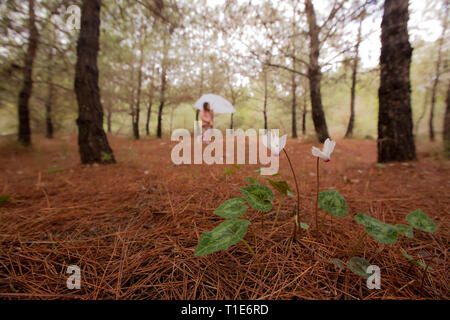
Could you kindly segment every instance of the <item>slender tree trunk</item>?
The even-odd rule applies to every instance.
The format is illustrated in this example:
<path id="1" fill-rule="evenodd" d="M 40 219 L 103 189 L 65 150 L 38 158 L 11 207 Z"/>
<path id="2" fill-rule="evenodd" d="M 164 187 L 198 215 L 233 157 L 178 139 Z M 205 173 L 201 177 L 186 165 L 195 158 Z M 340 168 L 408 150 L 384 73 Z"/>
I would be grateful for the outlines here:
<path id="1" fill-rule="evenodd" d="M 450 158 L 450 80 L 447 87 L 446 102 L 446 108 L 444 122 L 443 138 L 444 148 L 444 153 L 447 158 Z"/>
<path id="2" fill-rule="evenodd" d="M 414 126 L 414 137 L 417 138 L 421 122 L 425 116 L 426 111 L 429 98 L 430 92 L 429 88 L 425 88 L 424 98 L 423 103 L 422 111 Z"/>
<path id="3" fill-rule="evenodd" d="M 139 140 L 140 136 L 139 130 L 140 112 L 140 103 L 141 99 L 142 83 L 142 73 L 143 55 L 141 51 L 141 55 L 138 73 L 138 81 L 137 98 L 136 107 L 133 122 L 133 131 L 135 139 Z"/>
<path id="4" fill-rule="evenodd" d="M 158 111 L 157 128 L 157 136 L 158 138 L 162 138 L 162 118 L 163 110 L 165 102 L 165 97 L 167 82 L 167 67 L 168 51 L 167 36 L 165 33 L 163 41 L 163 57 L 162 66 L 161 79 L 160 98 L 160 102 Z"/>
<path id="5" fill-rule="evenodd" d="M 233 117 L 233 115 L 235 114 L 231 113 L 230 122 L 230 129 L 232 130 L 234 128 Z"/>
<path id="6" fill-rule="evenodd" d="M 268 80 L 267 69 L 265 69 L 263 70 L 264 82 L 264 94 L 263 109 L 264 125 L 264 129 L 266 130 L 268 129 L 267 116 L 267 109 L 268 91 Z"/>
<path id="7" fill-rule="evenodd" d="M 447 158 L 450 158 L 450 82 L 449 80 L 447 87 L 447 97 L 445 100 L 446 107 L 445 107 L 444 128 L 443 138 L 444 144 L 444 153 Z"/>
<path id="8" fill-rule="evenodd" d="M 408 9 L 408 0 L 386 0 L 384 4 L 384 11 L 382 23 L 382 45 L 380 63 L 381 72 L 380 77 L 379 100 L 378 141 L 378 162 L 416 160 L 416 153 L 413 132 L 411 102 L 410 69 L 412 50 L 409 42 L 407 25 L 409 16 Z"/>
<path id="9" fill-rule="evenodd" d="M 437 90 L 441 73 L 441 69 L 442 51 L 444 43 L 445 37 L 446 32 L 448 24 L 448 11 L 449 7 L 448 0 L 445 1 L 445 6 L 444 23 L 442 33 L 439 40 L 438 56 L 437 57 L 435 74 L 432 88 L 431 101 L 430 115 L 429 124 L 429 137 L 430 141 L 435 141 L 434 120 L 434 113 L 435 109 L 436 99 Z"/>
<path id="10" fill-rule="evenodd" d="M 52 28 L 51 33 L 50 48 L 49 46 L 48 58 L 47 81 L 48 85 L 47 100 L 46 98 L 45 108 L 46 114 L 45 112 L 46 122 L 46 138 L 51 139 L 53 138 L 54 128 L 53 130 L 52 115 L 52 106 L 54 94 L 53 75 L 53 55 L 54 35 L 54 31 L 53 26 L 49 26 Z"/>
<path id="11" fill-rule="evenodd" d="M 293 138 L 297 138 L 297 130 L 296 109 L 297 105 L 296 100 L 296 90 L 297 86 L 296 81 L 296 77 L 294 73 L 292 73 L 292 136 Z"/>
<path id="12" fill-rule="evenodd" d="M 31 145 L 31 132 L 30 125 L 29 102 L 32 92 L 33 82 L 32 78 L 34 59 L 35 59 L 38 43 L 39 34 L 36 26 L 35 9 L 35 0 L 28 0 L 29 16 L 29 38 L 27 51 L 25 56 L 23 86 L 21 92 L 20 90 L 18 105 L 19 130 L 18 139 L 20 143 L 26 146 Z"/>
<path id="13" fill-rule="evenodd" d="M 292 101 L 292 138 L 298 138 L 297 131 L 297 117 L 296 113 L 297 103 L 297 98 L 296 94 L 297 88 L 297 78 L 296 73 L 292 71 L 291 78 Z M 296 40 L 295 42 L 296 37 L 294 36 L 296 33 L 296 25 L 295 21 L 296 11 L 296 6 L 293 6 L 292 29 L 292 63 L 292 67 L 295 72 L 296 69 Z"/>
<path id="14" fill-rule="evenodd" d="M 150 125 L 151 115 L 153 100 L 153 88 L 151 87 L 149 95 L 149 101 L 147 110 L 146 121 L 146 135 L 149 136 L 150 134 Z"/>
<path id="15" fill-rule="evenodd" d="M 312 114 L 313 122 L 318 140 L 322 143 L 329 137 L 325 115 L 323 109 L 321 93 L 321 79 L 322 77 L 321 68 L 319 64 L 320 47 L 319 34 L 320 30 L 317 24 L 315 11 L 311 0 L 305 0 L 305 10 L 307 15 L 307 19 L 309 27 L 310 49 L 309 55 L 310 61 L 309 60 L 308 76 L 310 84 L 310 90 Z"/>
<path id="16" fill-rule="evenodd" d="M 352 77 L 351 92 L 350 113 L 350 117 L 346 133 L 344 138 L 350 138 L 353 136 L 353 132 L 355 117 L 355 101 L 356 91 L 357 77 L 357 73 L 359 58 L 359 48 L 361 43 L 362 35 L 362 27 L 363 17 L 360 18 L 357 39 L 357 43 L 356 41 L 354 56 L 352 68 Z"/>
<path id="17" fill-rule="evenodd" d="M 77 47 L 77 59 L 74 86 L 78 104 L 78 116 L 77 123 L 79 131 L 78 140 L 80 157 L 83 164 L 98 162 L 99 163 L 115 163 L 113 152 L 109 145 L 106 135 L 103 129 L 103 108 L 101 103 L 99 86 L 98 85 L 98 73 L 97 60 L 99 48 L 99 38 L 100 16 L 101 0 L 84 0 L 82 4 L 81 17 L 81 25 Z"/>
<path id="18" fill-rule="evenodd" d="M 107 108 L 107 132 L 110 133 L 112 132 L 112 112 L 111 108 Z"/>
<path id="19" fill-rule="evenodd" d="M 306 125 L 307 107 L 307 84 L 305 80 L 305 85 L 303 95 L 303 103 L 302 120 L 302 133 L 304 137 L 306 134 Z"/>

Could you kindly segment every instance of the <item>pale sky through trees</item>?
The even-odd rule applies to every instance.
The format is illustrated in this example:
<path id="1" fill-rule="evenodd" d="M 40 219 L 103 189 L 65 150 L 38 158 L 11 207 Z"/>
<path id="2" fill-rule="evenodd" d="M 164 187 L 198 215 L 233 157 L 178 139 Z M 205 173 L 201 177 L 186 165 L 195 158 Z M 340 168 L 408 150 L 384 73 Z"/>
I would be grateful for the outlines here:
<path id="1" fill-rule="evenodd" d="M 409 10 L 410 11 L 409 30 L 410 42 L 417 38 L 432 42 L 437 40 L 442 30 L 441 22 L 434 15 L 427 16 L 426 11 L 427 7 L 434 7 L 441 8 L 442 2 L 431 0 L 411 0 Z M 381 46 L 380 37 L 381 27 L 381 14 L 379 11 L 376 15 L 365 20 L 363 24 L 363 33 L 366 37 L 360 48 L 360 55 L 363 68 L 372 68 L 378 66 Z M 324 16 L 328 13 L 330 4 L 334 2 L 330 0 L 317 0 L 313 2 L 317 11 Z M 224 4 L 227 0 L 207 0 L 208 5 L 215 6 Z M 273 0 L 280 8 L 283 4 L 283 1 L 279 0 Z M 354 32 L 356 35 L 358 25 L 354 22 Z M 236 43 L 237 46 L 241 47 L 240 50 L 245 50 L 242 44 Z M 239 2 L 243 4 L 248 3 L 248 0 L 240 0 Z M 257 3 L 260 1 L 252 1 L 252 3 Z"/>

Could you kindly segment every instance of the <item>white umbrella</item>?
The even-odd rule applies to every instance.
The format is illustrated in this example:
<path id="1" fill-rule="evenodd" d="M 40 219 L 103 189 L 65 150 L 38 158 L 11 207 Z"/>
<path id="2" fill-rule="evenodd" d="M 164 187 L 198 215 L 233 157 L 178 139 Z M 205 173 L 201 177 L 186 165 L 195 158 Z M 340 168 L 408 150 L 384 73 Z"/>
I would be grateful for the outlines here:
<path id="1" fill-rule="evenodd" d="M 214 112 L 218 114 L 223 113 L 234 113 L 234 108 L 232 104 L 228 101 L 220 96 L 213 94 L 204 94 L 199 100 L 198 99 L 194 105 L 195 108 L 201 110 L 203 109 L 203 103 L 208 102 L 211 108 Z"/>

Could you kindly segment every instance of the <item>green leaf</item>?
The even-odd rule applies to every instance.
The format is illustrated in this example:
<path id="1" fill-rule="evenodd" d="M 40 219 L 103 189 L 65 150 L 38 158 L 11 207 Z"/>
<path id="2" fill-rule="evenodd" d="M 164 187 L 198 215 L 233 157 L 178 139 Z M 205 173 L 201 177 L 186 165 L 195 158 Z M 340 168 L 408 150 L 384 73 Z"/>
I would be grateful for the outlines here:
<path id="1" fill-rule="evenodd" d="M 269 182 L 273 188 L 279 192 L 284 195 L 289 195 L 289 193 L 292 194 L 292 192 L 289 186 L 286 181 L 277 181 L 269 179 L 268 180 Z"/>
<path id="2" fill-rule="evenodd" d="M 240 198 L 234 198 L 226 201 L 221 204 L 213 213 L 217 215 L 227 219 L 234 218 L 244 215 L 248 207 L 245 205 L 246 201 L 244 199 Z"/>
<path id="3" fill-rule="evenodd" d="M 233 164 L 232 166 L 236 169 L 240 169 L 240 166 L 237 164 Z"/>
<path id="4" fill-rule="evenodd" d="M 366 272 L 368 267 L 370 266 L 370 263 L 365 260 L 365 259 L 358 257 L 353 257 L 346 263 L 349 268 L 350 268 L 352 272 L 362 277 L 367 279 L 371 275 Z"/>
<path id="5" fill-rule="evenodd" d="M 416 229 L 421 230 L 427 232 L 435 232 L 437 228 L 436 224 L 420 209 L 408 214 L 406 218 L 410 225 Z"/>
<path id="6" fill-rule="evenodd" d="M 331 260 L 335 266 L 339 269 L 343 270 L 345 269 L 345 265 L 343 261 L 339 259 L 335 258 L 332 258 Z"/>
<path id="7" fill-rule="evenodd" d="M 261 173 L 261 169 L 258 169 L 254 170 L 254 172 L 259 173 Z"/>
<path id="8" fill-rule="evenodd" d="M 374 218 L 368 216 L 362 213 L 355 215 L 355 220 L 362 225 L 366 227 L 365 231 L 379 242 L 385 244 L 392 244 L 397 242 L 398 233 L 397 232 L 397 228 L 391 225 L 382 222 Z"/>
<path id="9" fill-rule="evenodd" d="M 325 190 L 327 191 L 320 192 L 319 195 L 318 201 L 321 209 L 327 211 L 331 215 L 337 217 L 343 217 L 348 214 L 348 210 L 346 202 L 344 198 L 338 191 L 334 190 Z"/>
<path id="10" fill-rule="evenodd" d="M 49 169 L 43 172 L 48 173 L 52 173 L 61 172 L 65 170 L 64 168 L 53 168 Z"/>
<path id="11" fill-rule="evenodd" d="M 377 167 L 382 169 L 386 168 L 386 165 L 385 165 L 381 163 L 377 163 L 376 165 Z"/>
<path id="12" fill-rule="evenodd" d="M 405 256 L 409 261 L 409 262 L 415 265 L 417 265 L 425 269 L 426 267 L 427 269 L 427 265 L 423 262 L 419 260 L 414 260 L 412 256 L 405 252 L 404 250 L 400 249 L 400 251 L 404 257 Z M 432 267 L 428 266 L 428 269 L 431 271 L 435 270 Z"/>
<path id="13" fill-rule="evenodd" d="M 0 196 L 0 205 L 2 205 L 8 202 L 9 202 L 10 198 L 10 196 L 8 195 L 3 195 L 5 196 Z"/>
<path id="14" fill-rule="evenodd" d="M 243 240 L 243 238 L 247 232 L 247 228 L 251 223 L 247 220 L 229 219 L 219 225 L 211 231 L 203 233 L 201 236 L 194 255 L 197 256 L 202 256 L 216 252 L 222 250 L 227 250 L 231 246 Z"/>
<path id="15" fill-rule="evenodd" d="M 259 182 L 255 179 L 251 177 L 247 177 L 246 180 L 251 183 L 254 184 L 259 184 Z"/>
<path id="16" fill-rule="evenodd" d="M 305 230 L 307 230 L 311 227 L 307 224 L 302 222 L 301 221 L 300 226 L 301 228 Z"/>
<path id="17" fill-rule="evenodd" d="M 395 225 L 397 232 L 409 238 L 413 238 L 414 236 L 413 229 L 411 226 L 403 224 L 398 224 L 396 225 Z"/>
<path id="18" fill-rule="evenodd" d="M 259 184 L 250 185 L 242 188 L 240 190 L 243 195 L 252 208 L 258 211 L 268 212 L 272 209 L 272 205 L 271 201 L 273 200 L 274 196 L 272 190 L 268 187 L 264 185 Z"/>
<path id="19" fill-rule="evenodd" d="M 224 175 L 226 176 L 234 174 L 234 173 L 230 168 L 226 167 L 224 169 Z"/>

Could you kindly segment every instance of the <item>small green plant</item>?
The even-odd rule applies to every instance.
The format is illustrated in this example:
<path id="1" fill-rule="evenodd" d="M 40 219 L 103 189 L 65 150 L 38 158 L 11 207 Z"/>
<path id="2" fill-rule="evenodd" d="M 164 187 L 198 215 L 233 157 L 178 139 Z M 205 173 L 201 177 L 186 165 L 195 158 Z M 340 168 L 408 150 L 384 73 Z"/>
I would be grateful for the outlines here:
<path id="1" fill-rule="evenodd" d="M 315 211 L 315 218 L 316 228 L 317 232 L 319 232 L 318 211 L 319 197 L 320 179 L 319 172 L 320 158 L 326 162 L 331 162 L 331 155 L 334 150 L 336 143 L 328 138 L 324 143 L 323 151 L 315 147 L 312 147 L 312 155 L 317 158 L 316 163 L 316 200 L 314 209 Z"/>
<path id="2" fill-rule="evenodd" d="M 104 151 L 101 151 L 102 162 L 110 162 L 112 159 L 112 154 L 108 153 Z"/>
<path id="3" fill-rule="evenodd" d="M 64 168 L 53 168 L 49 169 L 43 172 L 48 173 L 54 173 L 61 172 L 65 170 Z"/>
<path id="4" fill-rule="evenodd" d="M 257 211 L 260 212 L 262 221 L 262 227 L 264 230 L 264 213 L 268 213 L 272 208 L 272 200 L 274 199 L 274 195 L 271 189 L 265 185 L 257 184 L 253 184 L 239 189 L 240 191 L 251 207 Z"/>
<path id="5" fill-rule="evenodd" d="M 268 187 L 259 183 L 249 185 L 240 189 L 240 191 L 244 198 L 234 198 L 224 201 L 213 213 L 227 219 L 214 229 L 201 235 L 200 240 L 194 254 L 196 256 L 202 256 L 226 249 L 240 242 L 244 244 L 255 259 L 262 270 L 262 265 L 254 252 L 249 245 L 244 239 L 248 226 L 252 223 L 244 216 L 248 208 L 247 203 L 254 209 L 262 213 L 269 212 L 272 208 L 272 201 L 274 197 L 272 190 Z"/>
<path id="6" fill-rule="evenodd" d="M 235 174 L 235 172 L 229 168 L 228 167 L 224 167 L 224 175 L 225 177 Z"/>
<path id="7" fill-rule="evenodd" d="M 4 196 L 0 196 L 0 206 L 5 204 L 9 202 L 10 200 L 10 196 L 8 195 L 2 195 Z"/>
<path id="8" fill-rule="evenodd" d="M 293 197 L 294 196 L 291 189 L 290 188 L 286 181 L 277 181 L 269 179 L 268 180 L 269 182 L 272 187 L 280 193 L 280 198 L 278 206 L 273 224 L 273 228 L 275 226 L 278 219 L 279 213 L 285 196 Z"/>
<path id="9" fill-rule="evenodd" d="M 345 199 L 338 191 L 334 190 L 325 190 L 327 191 L 320 192 L 318 197 L 318 201 L 320 208 L 326 212 L 324 215 L 318 228 L 318 232 L 323 225 L 328 214 L 339 218 L 344 217 L 348 215 L 348 209 L 347 204 Z"/>

